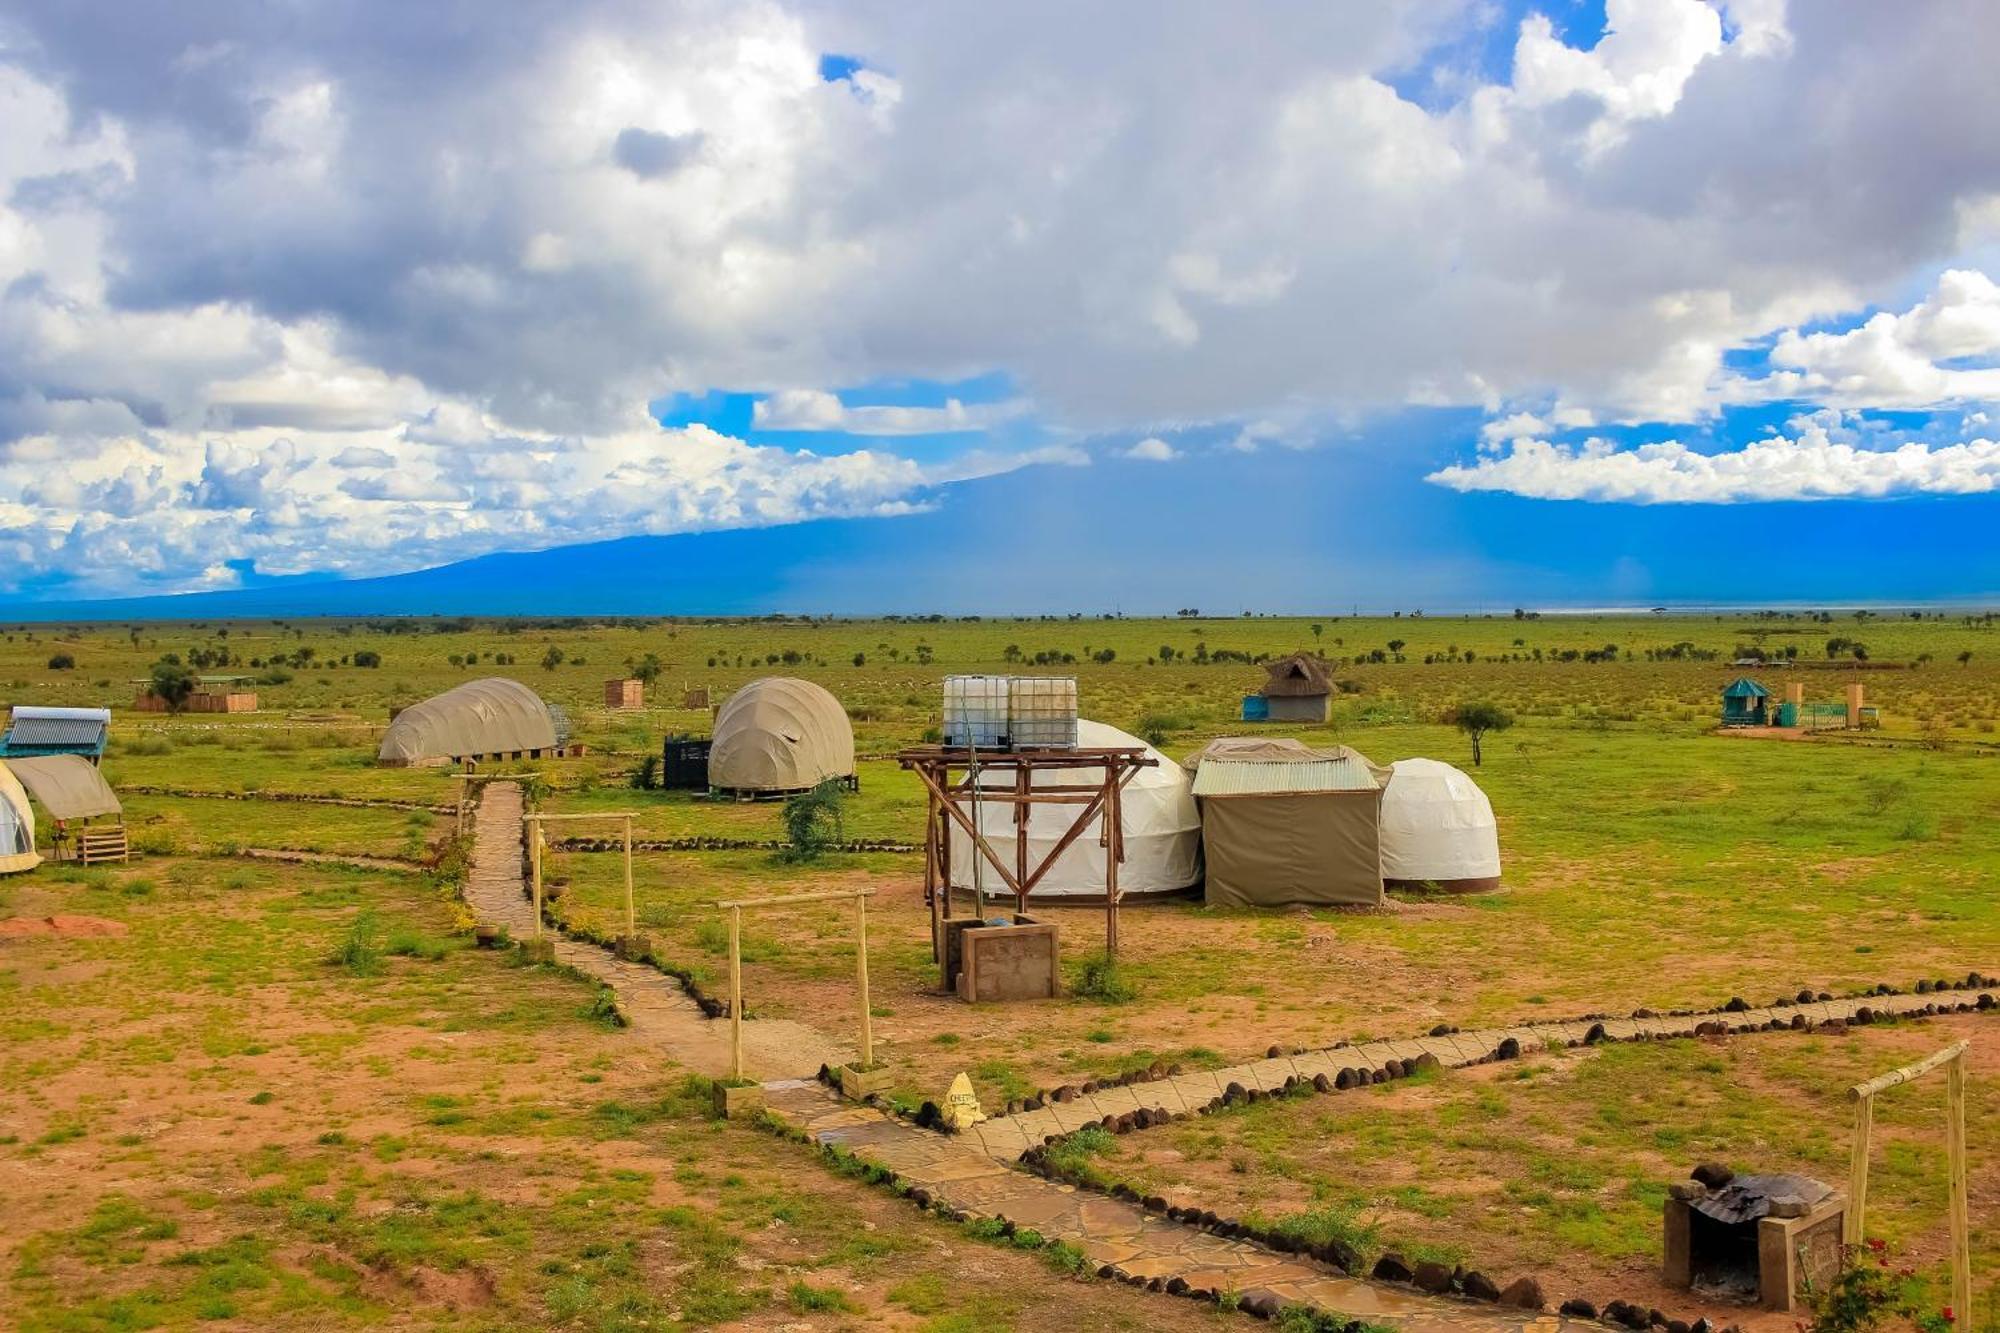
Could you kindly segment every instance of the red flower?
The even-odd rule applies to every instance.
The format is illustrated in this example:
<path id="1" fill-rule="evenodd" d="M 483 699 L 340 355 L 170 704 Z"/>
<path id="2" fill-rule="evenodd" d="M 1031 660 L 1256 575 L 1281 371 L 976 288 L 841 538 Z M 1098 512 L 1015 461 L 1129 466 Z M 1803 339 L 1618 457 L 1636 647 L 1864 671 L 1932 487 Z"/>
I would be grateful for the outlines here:
<path id="1" fill-rule="evenodd" d="M 1941 1310 L 1941 1317 L 1947 1324 L 1955 1322 L 1954 1310 L 1948 1306 Z"/>
<path id="2" fill-rule="evenodd" d="M 1869 1238 L 1866 1242 L 1871 1249 L 1880 1252 L 1886 1249 L 1886 1242 L 1879 1238 Z"/>

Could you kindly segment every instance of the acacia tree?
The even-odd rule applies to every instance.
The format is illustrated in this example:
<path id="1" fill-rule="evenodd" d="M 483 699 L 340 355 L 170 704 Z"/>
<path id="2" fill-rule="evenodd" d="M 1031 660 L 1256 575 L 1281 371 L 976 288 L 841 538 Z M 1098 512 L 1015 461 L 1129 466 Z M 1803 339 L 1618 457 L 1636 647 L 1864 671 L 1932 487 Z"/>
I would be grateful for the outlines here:
<path id="1" fill-rule="evenodd" d="M 164 702 L 169 712 L 179 714 L 193 691 L 196 681 L 193 673 L 177 660 L 163 659 L 153 665 L 150 675 L 150 691 Z"/>
<path id="2" fill-rule="evenodd" d="M 1513 725 L 1514 717 L 1494 703 L 1482 701 L 1459 704 L 1451 713 L 1448 720 L 1469 737 L 1475 768 L 1482 763 L 1482 740 L 1488 732 L 1505 730 Z"/>

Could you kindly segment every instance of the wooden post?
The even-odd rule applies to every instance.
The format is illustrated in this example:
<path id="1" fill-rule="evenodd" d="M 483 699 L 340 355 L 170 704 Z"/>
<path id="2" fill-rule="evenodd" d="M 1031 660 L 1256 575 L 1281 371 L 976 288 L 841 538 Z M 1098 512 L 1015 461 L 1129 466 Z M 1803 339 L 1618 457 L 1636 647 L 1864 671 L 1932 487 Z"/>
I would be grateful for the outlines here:
<path id="1" fill-rule="evenodd" d="M 1855 1102 L 1855 1125 L 1848 1186 L 1848 1196 L 1844 1218 L 1844 1242 L 1849 1246 L 1858 1246 L 1864 1242 L 1865 1211 L 1872 1126 L 1872 1094 L 1859 1096 Z"/>
<path id="2" fill-rule="evenodd" d="M 636 934 L 636 922 L 632 850 L 632 822 L 630 814 L 623 818 L 624 845 L 623 854 L 624 888 L 627 935 L 628 940 Z"/>
<path id="3" fill-rule="evenodd" d="M 1118 945 L 1118 918 L 1119 878 L 1118 831 L 1120 827 L 1120 774 L 1115 764 L 1106 764 L 1106 794 L 1103 809 L 1111 841 L 1106 858 L 1107 921 L 1106 948 L 1107 960 L 1115 961 Z"/>
<path id="4" fill-rule="evenodd" d="M 860 1054 L 863 1070 L 873 1067 L 872 1022 L 867 947 L 866 893 L 856 893 L 856 911 L 857 978 L 859 994 L 860 1040 Z"/>
<path id="5" fill-rule="evenodd" d="M 531 823 L 532 833 L 530 845 L 531 849 L 533 924 L 533 937 L 539 940 L 542 934 L 543 872 L 543 835 L 539 820 Z"/>
<path id="6" fill-rule="evenodd" d="M 730 908 L 729 927 L 729 969 L 731 1040 L 731 1080 L 743 1079 L 742 1012 L 743 1007 L 740 944 L 742 910 L 740 906 Z"/>
<path id="7" fill-rule="evenodd" d="M 1962 1047 L 1947 1067 L 1947 1142 L 1952 1258 L 1953 1313 L 1960 1327 L 1969 1327 L 1973 1318 L 1969 1243 L 1970 1233 L 1966 1136 L 1966 1079 L 1967 1051 Z"/>
<path id="8" fill-rule="evenodd" d="M 1027 906 L 1029 823 L 1032 807 L 1026 799 L 1031 789 L 1030 770 L 1024 766 L 1016 768 L 1015 799 L 1013 809 L 1015 824 L 1015 875 L 1017 896 L 1016 917 L 1025 914 Z"/>

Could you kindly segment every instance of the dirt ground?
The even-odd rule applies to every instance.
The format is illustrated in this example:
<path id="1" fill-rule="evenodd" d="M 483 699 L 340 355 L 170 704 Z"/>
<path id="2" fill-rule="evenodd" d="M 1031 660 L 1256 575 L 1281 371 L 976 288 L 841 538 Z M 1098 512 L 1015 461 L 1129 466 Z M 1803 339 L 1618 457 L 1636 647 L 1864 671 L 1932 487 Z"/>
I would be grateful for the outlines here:
<path id="1" fill-rule="evenodd" d="M 363 974 L 329 963 L 357 910 L 378 915 L 392 948 L 398 929 L 440 929 L 445 908 L 418 879 L 289 867 L 237 871 L 225 863 L 153 863 L 93 885 L 46 880 L 14 890 L 16 913 L 46 918 L 79 901 L 130 928 L 120 936 L 40 935 L 0 942 L 0 993 L 7 999 L 0 1073 L 0 1325 L 30 1330 L 144 1327 L 659 1327 L 828 1328 L 855 1323 L 914 1329 L 1194 1328 L 1212 1321 L 1187 1304 L 1056 1276 L 1039 1257 L 974 1241 L 889 1195 L 828 1173 L 804 1147 L 708 1119 L 669 1060 L 590 1016 L 590 988 L 553 970 L 512 967 L 497 955 L 450 946 L 434 957 L 385 955 Z"/>

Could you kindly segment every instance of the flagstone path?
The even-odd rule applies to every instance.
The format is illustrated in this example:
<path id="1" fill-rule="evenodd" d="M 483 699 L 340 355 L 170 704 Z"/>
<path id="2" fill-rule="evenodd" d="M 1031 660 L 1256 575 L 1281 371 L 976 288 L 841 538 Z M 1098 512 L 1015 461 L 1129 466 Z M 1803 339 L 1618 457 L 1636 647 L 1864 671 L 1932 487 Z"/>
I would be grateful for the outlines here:
<path id="1" fill-rule="evenodd" d="M 1605 1042 L 1689 1035 L 1702 1022 L 1726 1022 L 1732 1030 L 1765 1027 L 1773 1018 L 1787 1024 L 1802 1015 L 1809 1025 L 1850 1020 L 1865 1006 L 1878 1014 L 1908 1014 L 1934 1004 L 1978 1002 L 1980 990 L 1956 990 L 1939 993 L 1874 996 L 1640 1019 L 1612 1019 L 1505 1027 L 1402 1040 L 1363 1042 L 1183 1074 L 1168 1078 L 1077 1093 L 1068 1101 L 1049 1101 L 1041 1108 L 991 1118 L 974 1127 L 966 1136 L 997 1160 L 1010 1162 L 1047 1138 L 1144 1109 L 1184 1116 L 1219 1099 L 1233 1082 L 1246 1090 L 1281 1091 L 1291 1079 L 1334 1078 L 1342 1068 L 1376 1071 L 1392 1060 L 1408 1062 L 1430 1054 L 1446 1067 L 1466 1067 L 1488 1058 L 1510 1037 L 1526 1052 L 1582 1042 L 1599 1025 Z"/>
<path id="2" fill-rule="evenodd" d="M 729 1023 L 709 1020 L 677 980 L 644 963 L 624 961 L 601 947 L 564 938 L 551 927 L 546 932 L 552 940 L 556 960 L 611 987 L 621 1013 L 634 1032 L 662 1043 L 675 1061 L 713 1078 L 729 1074 Z M 534 906 L 524 892 L 522 868 L 522 792 L 518 783 L 487 782 L 475 815 L 473 855 L 465 893 L 479 923 L 503 925 L 513 939 L 526 940 L 535 934 Z M 762 1079 L 814 1074 L 822 1064 L 841 1064 L 853 1058 L 852 1051 L 808 1025 L 786 1020 L 745 1018 L 744 1026 L 745 1073 Z"/>

